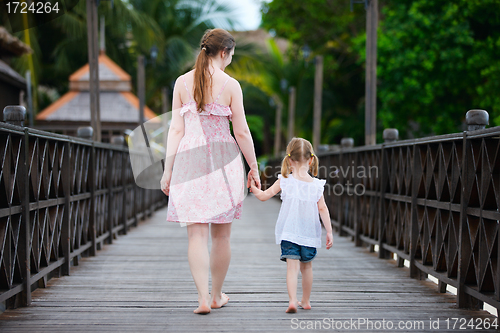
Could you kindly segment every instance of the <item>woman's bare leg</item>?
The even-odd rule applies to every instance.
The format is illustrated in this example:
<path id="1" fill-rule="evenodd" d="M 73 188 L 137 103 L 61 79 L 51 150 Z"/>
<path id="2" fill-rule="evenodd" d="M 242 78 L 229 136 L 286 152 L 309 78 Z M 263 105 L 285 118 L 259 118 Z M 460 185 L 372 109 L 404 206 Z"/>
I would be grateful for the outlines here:
<path id="1" fill-rule="evenodd" d="M 300 269 L 302 276 L 302 287 L 303 293 L 301 302 L 298 303 L 302 308 L 307 310 L 311 309 L 310 301 L 310 297 L 311 293 L 313 280 L 312 261 L 305 263 L 300 262 Z"/>
<path id="2" fill-rule="evenodd" d="M 198 297 L 199 307 L 193 311 L 194 313 L 205 314 L 210 312 L 209 278 L 209 260 L 208 243 L 209 225 L 207 224 L 194 223 L 187 226 L 188 238 L 188 259 L 191 271 L 198 293 Z"/>
<path id="3" fill-rule="evenodd" d="M 224 224 L 212 224 L 211 226 L 212 246 L 210 256 L 210 265 L 212 280 L 211 305 L 212 308 L 219 308 L 226 304 L 229 298 L 224 294 L 222 294 L 222 288 L 228 269 L 230 263 L 231 255 L 230 241 L 231 227 L 232 223 L 226 223 Z"/>
<path id="4" fill-rule="evenodd" d="M 297 300 L 297 293 L 298 275 L 300 264 L 299 260 L 291 259 L 286 258 L 287 266 L 287 279 L 286 277 L 287 284 L 287 288 L 289 296 L 289 306 L 286 312 L 289 313 L 293 313 L 297 312 L 298 301 Z"/>

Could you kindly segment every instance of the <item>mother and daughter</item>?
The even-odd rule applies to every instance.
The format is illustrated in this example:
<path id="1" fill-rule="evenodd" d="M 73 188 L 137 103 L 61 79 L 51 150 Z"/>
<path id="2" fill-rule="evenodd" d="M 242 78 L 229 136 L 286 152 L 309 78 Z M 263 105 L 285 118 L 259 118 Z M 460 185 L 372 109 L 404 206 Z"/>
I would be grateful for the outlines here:
<path id="1" fill-rule="evenodd" d="M 229 297 L 221 292 L 231 258 L 230 239 L 232 219 L 240 219 L 246 185 L 259 200 L 267 200 L 281 191 L 282 204 L 276 226 L 276 242 L 281 245 L 281 260 L 287 261 L 287 286 L 289 297 L 289 305 L 286 312 L 296 312 L 298 307 L 310 309 L 310 296 L 312 285 L 312 261 L 316 254 L 316 248 L 321 247 L 321 231 L 320 216 L 326 230 L 326 249 L 331 248 L 333 239 L 328 209 L 323 198 L 324 181 L 310 176 L 308 171 L 316 177 L 318 168 L 318 160 L 311 145 L 306 139 L 295 138 L 289 143 L 278 180 L 266 191 L 262 192 L 252 137 L 245 118 L 242 91 L 239 83 L 223 71 L 231 62 L 236 40 L 224 29 L 212 29 L 204 34 L 194 69 L 178 78 L 174 86 L 172 116 L 167 142 L 165 167 L 161 182 L 161 189 L 168 197 L 167 220 L 187 225 L 188 243 L 188 262 L 198 293 L 198 306 L 193 313 L 205 314 L 228 303 Z M 301 303 L 297 298 L 297 283 L 299 269 L 302 274 L 303 293 Z M 244 177 L 244 169 L 240 151 L 250 167 L 249 175 Z M 209 233 L 213 242 L 209 253 L 208 248 Z M 230 132 L 229 120 L 233 124 L 234 139 Z M 212 288 L 209 292 L 209 272 L 212 278 Z"/>

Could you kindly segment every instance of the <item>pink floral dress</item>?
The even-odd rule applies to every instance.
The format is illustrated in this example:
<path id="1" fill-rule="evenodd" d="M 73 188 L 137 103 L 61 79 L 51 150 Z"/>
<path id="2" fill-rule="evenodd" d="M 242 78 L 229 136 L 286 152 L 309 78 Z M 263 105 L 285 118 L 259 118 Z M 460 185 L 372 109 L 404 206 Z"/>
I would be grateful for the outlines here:
<path id="1" fill-rule="evenodd" d="M 192 98 L 183 76 L 182 77 L 190 99 L 188 103 L 182 105 L 180 115 L 184 117 L 185 133 L 179 144 L 173 166 L 168 204 L 167 221 L 190 223 L 231 223 L 234 218 L 239 219 L 241 215 L 243 201 L 245 194 L 245 178 L 242 157 L 238 146 L 230 131 L 229 123 L 232 113 L 229 106 L 222 105 L 217 102 L 225 87 L 226 81 L 215 102 L 205 105 L 202 112 L 198 112 L 196 103 Z"/>

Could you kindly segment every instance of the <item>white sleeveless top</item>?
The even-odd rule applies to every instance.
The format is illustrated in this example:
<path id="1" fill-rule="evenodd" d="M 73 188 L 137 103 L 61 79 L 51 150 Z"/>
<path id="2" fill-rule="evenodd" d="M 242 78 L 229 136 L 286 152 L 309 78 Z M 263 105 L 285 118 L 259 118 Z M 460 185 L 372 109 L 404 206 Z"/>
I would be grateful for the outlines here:
<path id="1" fill-rule="evenodd" d="M 283 239 L 304 246 L 319 248 L 321 247 L 321 237 L 322 231 L 319 217 L 318 204 L 317 204 L 323 193 L 326 180 L 322 180 L 314 178 L 313 182 L 302 181 L 295 178 L 290 173 L 286 179 L 279 173 L 282 203 L 275 229 L 276 243 L 280 244 Z"/>

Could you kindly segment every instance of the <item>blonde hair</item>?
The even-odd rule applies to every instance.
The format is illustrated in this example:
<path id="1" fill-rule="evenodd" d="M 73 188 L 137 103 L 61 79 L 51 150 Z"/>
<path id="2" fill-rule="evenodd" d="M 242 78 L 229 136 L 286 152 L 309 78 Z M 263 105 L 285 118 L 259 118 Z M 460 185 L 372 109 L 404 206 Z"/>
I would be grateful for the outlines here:
<path id="1" fill-rule="evenodd" d="M 235 46 L 235 41 L 232 35 L 224 29 L 217 28 L 215 29 L 207 30 L 201 40 L 200 45 L 200 52 L 198 56 L 194 67 L 195 71 L 194 78 L 194 90 L 193 95 L 197 105 L 197 109 L 201 112 L 203 107 L 206 103 L 206 95 L 208 88 L 212 88 L 212 76 L 209 71 L 209 58 L 217 56 L 220 51 L 226 51 L 226 57 L 228 57 L 230 52 Z"/>
<path id="2" fill-rule="evenodd" d="M 286 150 L 286 154 L 284 158 L 282 164 L 281 173 L 286 179 L 291 171 L 290 159 L 291 160 L 299 162 L 303 162 L 309 160 L 312 156 L 313 160 L 309 168 L 309 172 L 314 176 L 317 176 L 318 172 L 319 161 L 315 153 L 311 144 L 308 140 L 301 138 L 294 137 L 289 143 Z"/>

